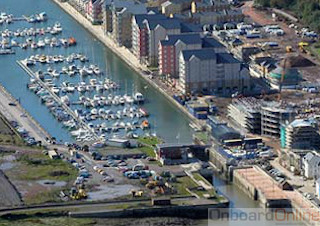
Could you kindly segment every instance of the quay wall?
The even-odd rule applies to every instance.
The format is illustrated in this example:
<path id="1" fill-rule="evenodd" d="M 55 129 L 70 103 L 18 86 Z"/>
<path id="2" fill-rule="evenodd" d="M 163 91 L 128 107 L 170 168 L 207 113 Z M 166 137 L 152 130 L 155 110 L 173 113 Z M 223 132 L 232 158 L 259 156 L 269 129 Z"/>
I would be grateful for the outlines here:
<path id="1" fill-rule="evenodd" d="M 237 186 L 239 188 L 245 193 L 252 199 L 254 200 L 258 200 L 258 191 L 252 184 L 248 183 L 248 181 L 240 174 L 235 170 L 233 174 L 233 184 Z"/>
<path id="2" fill-rule="evenodd" d="M 46 137 L 50 138 L 51 136 L 34 118 L 30 115 L 28 111 L 26 111 L 16 99 L 10 94 L 2 84 L 0 84 L 0 91 L 9 101 L 14 103 L 16 104 L 15 108 L 19 109 L 19 111 L 24 113 L 25 114 L 27 119 L 37 128 L 37 131 L 33 131 L 39 136 L 38 139 L 42 140 L 42 144 L 45 144 L 46 142 L 45 136 Z M 5 118 L 6 116 L 5 112 L 4 111 L 3 114 Z M 10 107 L 9 105 L 8 107 Z"/>
<path id="3" fill-rule="evenodd" d="M 212 163 L 219 172 L 224 179 L 228 180 L 229 178 L 229 171 L 226 158 L 225 158 L 213 148 L 211 149 L 209 149 L 209 162 Z"/>
<path id="4" fill-rule="evenodd" d="M 245 193 L 252 199 L 256 201 L 259 201 L 261 207 L 266 208 L 291 208 L 291 202 L 288 198 L 284 197 L 280 198 L 281 197 L 267 198 L 266 196 L 260 188 L 253 184 L 248 181 L 247 178 L 240 173 L 236 170 L 233 170 L 233 183 Z M 251 168 L 253 167 L 245 167 L 241 169 Z M 265 186 L 269 186 L 267 183 Z M 259 180 L 259 178 L 256 179 Z"/>
<path id="5" fill-rule="evenodd" d="M 129 66 L 135 71 L 147 82 L 151 85 L 158 91 L 163 94 L 166 98 L 180 110 L 193 122 L 200 126 L 202 125 L 200 120 L 197 119 L 175 100 L 162 88 L 153 81 L 144 71 L 149 71 L 147 67 L 139 63 L 138 59 L 125 47 L 119 47 L 111 38 L 104 34 L 103 30 L 102 30 L 101 26 L 93 25 L 80 13 L 72 6 L 66 2 L 61 2 L 58 0 L 51 0 L 54 2 L 62 9 L 72 17 L 88 31 L 93 35 L 114 53 L 118 56 Z"/>
<path id="6" fill-rule="evenodd" d="M 81 212 L 69 212 L 69 217 L 80 218 L 132 218 L 155 217 L 175 217 L 196 218 L 201 219 L 208 218 L 209 214 L 208 209 L 213 208 L 225 208 L 228 212 L 229 202 L 224 202 L 222 203 L 206 205 L 194 205 L 184 206 L 180 205 L 174 206 L 165 206 L 161 207 L 161 206 L 146 208 L 125 209 L 113 210 L 108 210 L 102 211 L 104 210 Z"/>

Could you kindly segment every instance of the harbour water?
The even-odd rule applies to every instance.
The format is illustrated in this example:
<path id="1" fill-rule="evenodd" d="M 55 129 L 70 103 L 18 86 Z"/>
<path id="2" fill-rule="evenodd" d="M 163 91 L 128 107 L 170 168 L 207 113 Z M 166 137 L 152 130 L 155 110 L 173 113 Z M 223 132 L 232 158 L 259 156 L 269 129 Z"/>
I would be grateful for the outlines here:
<path id="1" fill-rule="evenodd" d="M 10 25 L 10 30 L 14 30 L 25 27 L 43 27 L 52 26 L 56 21 L 60 22 L 63 28 L 63 37 L 68 37 L 72 36 L 76 38 L 78 43 L 77 47 L 55 49 L 47 48 L 40 50 L 23 50 L 18 48 L 15 55 L 0 56 L 0 82 L 15 98 L 19 99 L 23 107 L 53 136 L 59 140 L 70 141 L 71 137 L 68 131 L 62 128 L 62 124 L 55 120 L 46 107 L 42 105 L 38 97 L 28 90 L 26 86 L 29 81 L 29 76 L 17 65 L 16 60 L 22 60 L 31 55 L 43 53 L 49 55 L 59 54 L 68 55 L 74 52 L 79 52 L 85 54 L 94 63 L 106 71 L 112 80 L 116 82 L 130 94 L 134 90 L 141 91 L 148 100 L 144 106 L 150 113 L 149 121 L 158 135 L 159 135 L 167 142 L 190 142 L 192 134 L 187 117 L 177 109 L 164 97 L 152 88 L 144 81 L 119 58 L 98 41 L 89 33 L 54 3 L 50 0 L 2 0 L 0 3 L 0 12 L 2 11 L 19 16 L 24 15 L 29 15 L 45 11 L 49 18 L 48 22 L 33 25 L 25 22 L 18 22 Z M 215 175 L 213 183 L 221 193 L 227 196 L 230 200 L 232 207 L 241 208 L 254 208 L 259 207 L 257 203 L 251 200 L 242 192 L 233 186 L 226 184 Z M 208 225 L 208 221 L 192 221 L 196 225 Z M 277 225 L 277 222 L 261 222 L 261 225 Z M 6 29 L 6 25 L 0 25 L 0 30 Z M 218 223 L 210 222 L 210 225 L 221 225 Z M 147 226 L 149 221 L 147 218 L 145 221 Z M 157 222 L 164 222 L 162 218 Z M 163 225 L 156 222 L 154 225 Z M 229 225 L 242 225 L 230 223 Z M 173 225 L 180 225 L 179 223 Z"/>
<path id="2" fill-rule="evenodd" d="M 52 27 L 58 20 L 63 28 L 63 32 L 60 36 L 64 38 L 73 37 L 77 39 L 77 46 L 68 48 L 52 48 L 48 47 L 35 50 L 31 49 L 23 50 L 17 47 L 15 55 L 0 56 L 0 81 L 15 98 L 19 99 L 23 107 L 53 136 L 59 140 L 70 141 L 71 137 L 68 131 L 62 128 L 62 124 L 56 121 L 45 106 L 41 104 L 39 98 L 32 93 L 26 88 L 29 78 L 23 70 L 16 64 L 16 60 L 21 60 L 33 55 L 37 54 L 56 55 L 54 54 L 68 55 L 74 52 L 84 54 L 89 58 L 91 63 L 97 64 L 101 69 L 105 71 L 111 79 L 119 84 L 122 88 L 123 92 L 131 93 L 135 91 L 141 92 L 146 97 L 147 101 L 144 106 L 150 114 L 149 120 L 151 127 L 151 131 L 155 132 L 167 142 L 190 142 L 192 137 L 192 132 L 189 126 L 188 118 L 171 104 L 168 100 L 151 87 L 144 81 L 118 57 L 106 48 L 81 26 L 55 4 L 49 0 L 40 1 L 32 0 L 20 1 L 18 0 L 0 1 L 0 11 L 20 17 L 23 15 L 30 15 L 45 11 L 49 18 L 47 22 L 36 24 L 30 24 L 26 22 L 18 22 L 8 25 L 1 25 L 0 30 L 8 29 L 15 30 L 27 27 Z M 172 120 L 172 116 L 175 116 L 175 121 Z"/>

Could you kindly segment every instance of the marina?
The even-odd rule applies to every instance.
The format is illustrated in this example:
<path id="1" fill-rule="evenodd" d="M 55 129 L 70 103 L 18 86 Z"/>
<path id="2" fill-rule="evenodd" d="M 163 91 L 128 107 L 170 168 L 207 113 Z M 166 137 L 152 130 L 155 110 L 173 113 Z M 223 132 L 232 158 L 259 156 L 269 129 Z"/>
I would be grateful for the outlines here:
<path id="1" fill-rule="evenodd" d="M 77 45 L 76 39 L 73 37 L 66 38 L 58 35 L 62 34 L 63 29 L 60 23 L 56 22 L 51 28 L 51 26 L 39 28 L 20 28 L 16 30 L 12 31 L 13 30 L 6 29 L 0 32 L 1 37 L 0 44 L 0 49 L 9 51 L 13 48 L 20 48 L 25 50 L 29 48 L 34 50 L 39 49 L 43 49 L 47 47 L 54 48 L 58 48 L 62 47 L 66 48 Z"/>
<path id="2" fill-rule="evenodd" d="M 0 12 L 0 25 L 10 24 L 16 21 L 24 21 L 30 23 L 39 23 L 47 21 L 48 18 L 46 13 L 44 12 L 38 13 L 40 14 L 35 14 L 28 16 L 23 15 L 20 17 L 16 17 L 12 14 L 8 14 L 5 12 Z"/>
<path id="3" fill-rule="evenodd" d="M 105 73 L 96 65 L 92 64 L 86 65 L 89 61 L 87 57 L 81 54 L 72 54 L 68 56 L 57 55 L 53 56 L 37 55 L 33 55 L 21 61 L 17 61 L 18 65 L 26 71 L 31 77 L 27 87 L 40 98 L 42 104 L 44 104 L 58 121 L 62 122 L 64 128 L 68 129 L 77 142 L 83 142 L 99 141 L 103 143 L 109 138 L 122 137 L 137 137 L 144 134 L 144 132 L 151 127 L 147 118 L 149 115 L 147 111 L 139 106 L 145 102 L 144 94 L 137 92 L 132 95 L 126 94 L 122 95 L 118 92 L 121 87 L 109 78 L 104 76 Z M 35 68 L 41 68 L 41 70 L 31 71 Z"/>
<path id="4" fill-rule="evenodd" d="M 60 90 L 61 97 L 66 95 L 70 95 L 70 108 L 80 108 L 84 110 L 90 110 L 83 104 L 96 103 L 102 103 L 98 96 L 106 96 L 108 99 L 109 91 L 104 90 L 101 94 L 102 88 L 100 82 L 106 82 L 104 76 L 107 77 L 122 89 L 117 88 L 113 92 L 114 97 L 119 98 L 119 102 L 123 102 L 123 97 L 131 96 L 128 101 L 132 101 L 133 95 L 140 92 L 147 100 L 144 102 L 143 111 L 151 114 L 148 118 L 150 130 L 141 130 L 141 124 L 145 119 L 134 117 L 134 121 L 130 116 L 121 116 L 126 125 L 131 120 L 131 124 L 138 121 L 136 133 L 156 133 L 168 142 L 174 141 L 177 134 L 180 134 L 180 142 L 191 140 L 191 130 L 188 126 L 188 119 L 184 116 L 179 118 L 176 122 L 178 126 L 174 126 L 170 121 L 170 115 L 175 114 L 180 111 L 173 106 L 160 94 L 149 86 L 141 79 L 127 66 L 109 50 L 104 47 L 102 43 L 96 41 L 93 37 L 74 21 L 70 19 L 65 13 L 55 14 L 45 6 L 48 3 L 42 3 L 35 9 L 30 10 L 26 4 L 22 3 L 27 10 L 16 11 L 11 11 L 10 8 L 3 8 L 7 12 L 11 12 L 15 15 L 32 15 L 36 11 L 40 12 L 45 10 L 50 13 L 47 21 L 36 24 L 26 23 L 24 21 L 8 24 L 3 24 L 0 30 L 2 32 L 9 30 L 12 36 L 6 39 L 14 39 L 21 44 L 28 38 L 32 38 L 37 41 L 41 39 L 45 42 L 46 37 L 51 38 L 55 38 L 59 41 L 64 36 L 68 41 L 69 37 L 74 37 L 79 45 L 74 46 L 71 48 L 53 48 L 49 47 L 33 49 L 29 47 L 22 52 L 18 46 L 10 48 L 16 52 L 18 60 L 29 58 L 32 55 L 70 56 L 74 52 L 82 52 L 93 62 L 86 63 L 87 70 L 81 70 L 82 74 L 90 73 L 90 65 L 94 63 L 99 65 L 99 70 L 104 73 L 99 77 L 85 76 L 85 81 L 86 85 L 80 86 L 79 75 L 74 75 L 72 71 L 68 74 L 60 73 L 66 70 L 65 65 L 57 63 L 49 64 L 41 63 L 39 64 L 43 73 L 49 72 L 52 76 L 47 75 L 47 79 L 59 80 L 57 86 Z M 71 141 L 76 139 L 70 133 L 66 126 L 54 119 L 54 117 L 45 105 L 41 103 L 38 97 L 26 87 L 30 81 L 29 77 L 25 76 L 25 72 L 16 67 L 16 62 L 9 56 L 4 56 L 0 63 L 5 70 L 3 75 L 0 79 L 2 84 L 12 93 L 14 97 L 20 100 L 22 105 L 55 138 L 60 141 Z M 117 120 L 110 120 L 125 106 L 121 104 L 114 105 L 107 102 L 105 108 L 114 108 L 112 117 L 112 112 L 110 118 L 107 122 L 108 127 L 113 127 Z M 42 35 L 38 32 L 54 26 L 58 21 L 63 31 L 57 35 L 53 35 L 49 33 Z M 25 31 L 23 30 L 35 32 L 35 36 L 19 37 L 17 31 Z M 127 132 L 124 128 L 108 136 L 116 135 L 125 136 Z M 98 83 L 96 87 L 90 84 L 90 79 L 96 79 Z M 102 124 L 104 119 L 101 117 L 92 124 Z M 49 2 L 50 8 L 58 8 L 53 3 Z M 79 99 L 80 93 L 87 98 Z M 141 107 L 137 107 L 136 113 L 139 113 Z M 58 61 L 57 56 L 50 61 Z M 80 65 L 83 62 L 77 62 L 72 64 Z M 51 71 L 50 68 L 51 68 L 57 71 Z M 83 86 L 87 88 L 85 92 Z M 113 102 L 117 104 L 117 99 Z M 18 38 L 14 35 L 15 31 Z M 9 71 L 5 68 L 11 68 Z M 46 123 L 49 121 L 53 123 Z"/>

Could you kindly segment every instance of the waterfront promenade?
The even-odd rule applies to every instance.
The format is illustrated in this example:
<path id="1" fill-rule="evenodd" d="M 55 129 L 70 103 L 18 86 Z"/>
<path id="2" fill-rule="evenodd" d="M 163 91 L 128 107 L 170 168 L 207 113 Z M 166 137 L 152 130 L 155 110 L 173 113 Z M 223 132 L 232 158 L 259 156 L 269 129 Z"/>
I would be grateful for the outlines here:
<path id="1" fill-rule="evenodd" d="M 188 116 L 190 120 L 200 126 L 203 126 L 203 123 L 188 112 L 186 108 L 185 108 L 173 99 L 174 90 L 170 87 L 169 87 L 158 79 L 156 75 L 152 77 L 146 72 L 151 72 L 146 65 L 142 65 L 139 61 L 133 54 L 130 50 L 122 46 L 122 47 L 118 46 L 111 38 L 104 34 L 101 26 L 97 25 L 92 25 L 90 21 L 86 19 L 83 15 L 67 2 L 61 2 L 58 0 L 51 0 L 62 8 L 66 12 L 71 16 L 86 29 L 91 33 L 107 47 L 113 52 L 117 55 L 128 65 L 134 70 L 146 81 L 154 88 L 161 93 L 173 104 L 179 109 L 186 115 Z"/>

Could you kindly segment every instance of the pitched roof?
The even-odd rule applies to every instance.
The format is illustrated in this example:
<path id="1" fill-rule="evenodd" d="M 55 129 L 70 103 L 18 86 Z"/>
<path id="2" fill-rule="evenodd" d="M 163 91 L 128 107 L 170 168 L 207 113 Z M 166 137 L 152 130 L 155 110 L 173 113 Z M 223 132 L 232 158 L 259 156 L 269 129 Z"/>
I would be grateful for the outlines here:
<path id="1" fill-rule="evenodd" d="M 201 60 L 209 60 L 216 59 L 218 64 L 238 63 L 240 63 L 240 61 L 239 61 L 233 57 L 233 55 L 229 53 L 217 53 L 212 49 L 200 49 L 198 50 L 186 50 L 182 51 L 183 56 L 186 61 L 191 60 L 189 59 L 193 56 L 196 57 Z"/>
<path id="2" fill-rule="evenodd" d="M 186 50 L 182 51 L 183 56 L 184 60 L 188 61 L 192 56 L 196 57 L 201 60 L 217 59 L 216 58 L 216 54 L 214 50 L 210 49 L 201 49 L 197 50 Z"/>
<path id="3" fill-rule="evenodd" d="M 232 63 L 240 63 L 240 61 L 233 57 L 233 55 L 229 53 L 218 53 L 217 56 L 217 63 L 221 63 L 219 64 L 223 63 L 225 64 Z"/>
<path id="4" fill-rule="evenodd" d="M 180 29 L 181 25 L 180 26 L 180 21 L 176 19 L 172 18 L 167 18 L 163 19 L 156 19 L 148 20 L 148 22 L 150 30 L 152 30 L 156 28 L 159 25 L 165 28 L 166 29 Z"/>
<path id="5" fill-rule="evenodd" d="M 168 35 L 167 40 L 163 40 L 161 41 L 161 45 L 165 45 L 167 46 L 171 45 L 175 45 L 178 40 L 179 40 L 188 45 L 189 44 L 201 44 L 201 39 L 200 34 L 180 34 L 178 35 Z"/>
<path id="6" fill-rule="evenodd" d="M 220 42 L 213 38 L 210 38 L 206 37 L 202 39 L 202 44 L 203 48 L 223 48 L 224 46 L 224 45 L 220 43 Z"/>
<path id="7" fill-rule="evenodd" d="M 181 31 L 182 33 L 195 32 L 201 32 L 203 31 L 202 26 L 198 24 L 184 23 L 182 21 L 181 26 Z"/>
<path id="8" fill-rule="evenodd" d="M 167 19 L 165 15 L 159 14 L 141 14 L 139 15 L 134 15 L 136 22 L 140 28 L 141 27 L 143 26 L 143 23 L 146 19 L 146 21 L 157 20 L 162 20 Z"/>
<path id="9" fill-rule="evenodd" d="M 108 2 L 107 5 L 111 6 L 111 5 L 117 8 L 125 8 L 129 12 L 133 14 L 146 14 L 147 12 L 146 6 L 145 5 L 135 1 L 125 0 L 112 0 L 114 1 L 110 1 L 110 5 Z"/>

